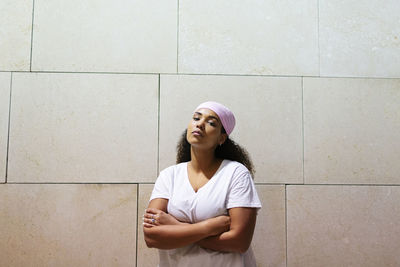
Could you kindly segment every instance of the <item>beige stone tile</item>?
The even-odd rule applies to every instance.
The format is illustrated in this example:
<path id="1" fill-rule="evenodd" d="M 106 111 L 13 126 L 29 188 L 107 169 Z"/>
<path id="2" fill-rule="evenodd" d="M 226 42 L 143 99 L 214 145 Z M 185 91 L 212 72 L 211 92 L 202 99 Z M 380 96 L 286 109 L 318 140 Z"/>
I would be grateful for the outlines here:
<path id="1" fill-rule="evenodd" d="M 157 75 L 129 75 L 125 74 L 115 75 L 84 74 L 15 73 L 13 77 L 12 109 L 11 113 L 9 164 L 9 180 L 15 182 L 134 182 L 154 180 L 157 175 L 157 139 L 158 79 Z"/>
<path id="2" fill-rule="evenodd" d="M 229 74 L 284 75 L 319 75 L 318 50 L 318 12 L 317 1 L 302 0 L 298 1 L 210 1 L 196 1 L 192 0 L 179 2 L 179 37 L 178 68 L 180 73 Z"/>
<path id="3" fill-rule="evenodd" d="M 0 183 L 5 182 L 6 174 L 6 164 L 7 150 L 8 132 L 9 110 L 10 92 L 10 88 L 11 74 L 4 72 L 0 72 Z"/>
<path id="4" fill-rule="evenodd" d="M 158 1 L 150 0 L 114 1 L 100 0 L 96 1 L 66 0 L 57 0 L 51 1 L 35 0 L 35 14 L 33 47 L 32 70 L 50 71 L 99 72 L 136 72 L 145 73 L 176 72 L 177 64 L 177 1 L 173 0 Z"/>
<path id="5" fill-rule="evenodd" d="M 258 212 L 256 228 L 253 237 L 252 246 L 257 262 L 257 266 L 286 266 L 286 244 L 285 201 L 285 186 L 281 185 L 256 185 L 257 191 L 262 203 L 262 208 Z"/>
<path id="6" fill-rule="evenodd" d="M 304 78 L 304 122 L 305 152 L 304 175 L 306 183 L 369 184 L 400 184 L 400 167 L 398 163 L 400 158 L 400 97 L 400 79 L 364 79 Z"/>
<path id="7" fill-rule="evenodd" d="M 31 38 L 32 24 L 32 16 L 33 0 L 2 0 L 0 3 L 0 23 L 1 27 L 0 34 L 0 70 L 13 71 L 26 71 L 30 69 Z"/>
<path id="8" fill-rule="evenodd" d="M 0 188 L 0 241 L 0 250 L 3 254 L 0 258 L 0 266 L 135 266 L 136 233 L 137 185 L 56 184 L 2 184 Z"/>
<path id="9" fill-rule="evenodd" d="M 400 249 L 398 245 L 400 241 L 400 229 L 398 223 L 400 219 L 400 209 L 398 204 L 400 200 L 400 186 L 328 186 L 288 186 L 287 195 L 288 267 L 300 266 L 318 267 L 323 266 L 363 266 L 367 267 L 384 266 L 400 266 Z"/>
<path id="10" fill-rule="evenodd" d="M 160 88 L 160 170 L 174 163 L 176 152 L 175 147 L 181 134 L 186 128 L 197 105 L 208 100 L 218 101 L 226 105 L 234 112 L 237 119 L 237 125 L 231 137 L 248 150 L 253 160 L 256 170 L 255 181 L 262 182 L 281 183 L 285 182 L 296 183 L 302 182 L 302 100 L 301 78 L 253 77 L 247 76 L 161 75 Z"/>
<path id="11" fill-rule="evenodd" d="M 363 1 L 335 1 L 321 0 L 319 3 L 319 36 L 321 76 L 370 77 L 400 77 L 400 1 L 381 1 L 377 0 Z"/>
<path id="12" fill-rule="evenodd" d="M 148 248 L 144 240 L 142 225 L 142 218 L 144 211 L 148 206 L 148 205 L 152 190 L 154 186 L 153 184 L 139 184 L 138 205 L 138 225 L 137 223 L 138 228 L 137 255 L 137 266 L 144 267 L 153 267 L 158 265 L 159 259 L 158 250 L 154 248 Z"/>

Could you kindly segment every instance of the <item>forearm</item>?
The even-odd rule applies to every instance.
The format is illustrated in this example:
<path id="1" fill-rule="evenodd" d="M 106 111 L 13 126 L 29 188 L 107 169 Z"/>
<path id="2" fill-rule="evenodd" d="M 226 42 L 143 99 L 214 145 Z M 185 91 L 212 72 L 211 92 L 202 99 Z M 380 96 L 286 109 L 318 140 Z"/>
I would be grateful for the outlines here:
<path id="1" fill-rule="evenodd" d="M 170 249 L 182 247 L 196 242 L 209 236 L 210 235 L 208 226 L 206 221 L 194 224 L 186 224 L 184 223 L 176 225 L 162 225 L 150 228 L 143 228 L 146 243 L 148 247 L 152 247 L 162 249 Z"/>
<path id="2" fill-rule="evenodd" d="M 206 238 L 197 243 L 202 247 L 218 251 L 231 252 L 236 252 L 243 253 L 247 251 L 251 243 L 252 238 L 254 231 L 256 220 L 257 210 L 252 208 L 233 208 L 229 210 L 229 214 L 232 220 L 229 231 L 224 232 L 218 235 Z"/>
<path id="3" fill-rule="evenodd" d="M 246 238 L 241 238 L 236 235 L 233 231 L 228 231 L 215 236 L 208 237 L 197 242 L 198 245 L 205 248 L 218 251 L 227 252 L 235 252 L 242 253 L 246 252 L 250 245 L 251 241 Z"/>
<path id="4" fill-rule="evenodd" d="M 182 247 L 199 241 L 209 236 L 214 236 L 229 230 L 230 226 L 230 217 L 223 215 L 208 219 L 207 220 L 192 224 L 180 222 L 171 215 L 166 213 L 163 211 L 156 208 L 147 208 L 143 217 L 143 226 L 144 238 L 147 246 L 162 249 L 170 249 Z"/>

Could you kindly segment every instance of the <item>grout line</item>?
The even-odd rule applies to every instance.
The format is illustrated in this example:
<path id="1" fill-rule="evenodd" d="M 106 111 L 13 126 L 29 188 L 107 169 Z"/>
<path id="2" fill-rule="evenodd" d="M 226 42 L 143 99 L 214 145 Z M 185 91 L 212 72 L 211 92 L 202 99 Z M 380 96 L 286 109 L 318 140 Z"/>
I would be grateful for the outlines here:
<path id="1" fill-rule="evenodd" d="M 160 97 L 161 99 L 160 94 L 161 78 L 159 73 L 158 78 L 158 104 L 157 121 L 157 176 L 158 176 L 160 169 L 159 165 L 160 163 Z"/>
<path id="2" fill-rule="evenodd" d="M 40 70 L 37 70 L 33 71 L 14 71 L 12 72 L 19 73 L 33 73 L 54 74 L 87 74 L 92 75 L 90 74 L 97 75 L 103 75 L 101 74 L 108 75 L 157 75 L 161 74 L 157 72 L 152 73 L 138 72 L 116 72 L 108 71 L 110 72 L 104 71 L 58 71 Z M 166 73 L 164 74 L 171 75 L 177 75 L 177 73 Z M 10 72 L 8 71 L 2 71 L 5 72 Z"/>
<path id="3" fill-rule="evenodd" d="M 154 181 L 153 183 L 147 182 L 134 182 L 130 183 L 126 182 L 111 182 L 113 181 L 106 182 L 102 181 L 104 182 L 8 182 L 8 184 L 22 184 L 41 185 L 56 185 L 60 184 L 71 185 L 115 185 L 127 185 L 150 184 L 154 184 Z"/>
<path id="4" fill-rule="evenodd" d="M 254 182 L 255 185 L 263 185 L 278 186 L 282 186 L 287 184 L 285 183 L 275 183 L 269 182 L 271 183 L 265 182 Z M 302 185 L 301 183 L 297 183 L 299 184 L 295 184 L 298 185 Z"/>
<path id="5" fill-rule="evenodd" d="M 321 59 L 320 42 L 320 31 L 319 27 L 320 23 L 320 15 L 319 0 L 317 0 L 317 26 L 318 48 L 318 76 L 321 76 Z"/>
<path id="6" fill-rule="evenodd" d="M 32 12 L 32 19 L 31 36 L 31 40 L 30 57 L 30 70 L 29 70 L 31 73 L 32 69 L 32 60 L 33 44 L 33 36 L 34 20 L 34 12 L 35 4 L 35 0 L 31 0 L 33 1 Z"/>
<path id="7" fill-rule="evenodd" d="M 279 186 L 320 186 L 353 186 L 366 187 L 370 186 L 379 187 L 400 187 L 400 184 L 320 184 L 314 183 L 306 184 L 292 183 L 294 184 L 288 183 L 255 183 L 255 185 Z M 139 182 L 141 181 L 133 182 L 115 182 L 109 181 L 107 182 L 102 181 L 98 182 L 6 182 L 9 184 L 31 184 L 35 185 L 44 184 L 80 184 L 84 185 L 89 184 L 96 184 L 117 185 L 130 185 L 134 184 L 147 185 L 154 185 L 155 182 Z"/>
<path id="8" fill-rule="evenodd" d="M 180 7 L 179 2 L 180 4 L 179 0 L 177 0 L 177 49 L 176 53 L 177 57 L 176 60 L 177 58 L 176 67 L 176 73 L 180 72 L 179 71 L 179 21 Z"/>
<path id="9" fill-rule="evenodd" d="M 302 77 L 301 81 L 302 95 L 301 99 L 302 99 L 302 136 L 302 175 L 303 185 L 305 182 L 305 167 L 304 169 L 305 163 L 304 165 L 305 159 L 305 144 L 304 127 L 304 78 Z"/>
<path id="10" fill-rule="evenodd" d="M 136 247 L 135 252 L 136 250 L 135 262 L 135 266 L 137 266 L 138 258 L 138 237 L 139 219 L 139 189 L 140 187 L 138 183 L 137 185 L 137 193 L 136 198 L 137 196 L 136 203 L 137 207 L 136 208 L 136 238 L 135 236 L 136 243 Z"/>
<path id="11" fill-rule="evenodd" d="M 9 90 L 10 88 L 9 95 L 9 105 L 8 124 L 8 128 L 7 139 L 6 158 L 5 179 L 5 183 L 7 183 L 8 177 L 8 171 L 9 153 L 10 134 L 10 129 L 11 111 L 11 104 L 12 88 L 13 74 L 11 71 L 10 76 L 10 85 Z"/>
<path id="12" fill-rule="evenodd" d="M 325 184 L 319 183 L 321 184 L 315 183 L 304 184 L 300 183 L 270 183 L 256 182 L 255 185 L 259 185 L 276 186 L 283 186 L 281 185 L 290 186 L 367 186 L 382 187 L 389 186 L 393 187 L 400 186 L 400 184 L 356 184 L 358 183 L 350 184 Z M 154 183 L 150 183 L 148 184 L 152 184 Z"/>
<path id="13" fill-rule="evenodd" d="M 312 183 L 308 184 L 286 184 L 284 185 L 297 186 L 363 186 L 368 187 L 366 186 L 383 187 L 391 186 L 393 187 L 400 186 L 400 184 L 355 184 L 357 183 L 353 184 L 323 184 Z"/>
<path id="14" fill-rule="evenodd" d="M 286 242 L 285 246 L 286 250 L 286 254 L 285 259 L 286 267 L 288 266 L 288 229 L 287 212 L 287 185 L 285 185 L 285 235 L 286 239 L 285 242 Z"/>
<path id="15" fill-rule="evenodd" d="M 38 73 L 61 74 L 101 74 L 124 75 L 161 75 L 198 76 L 210 76 L 244 77 L 252 77 L 275 78 L 303 78 L 305 77 L 310 78 L 333 79 L 356 79 L 379 80 L 399 80 L 400 77 L 367 77 L 341 76 L 329 76 L 307 75 L 267 75 L 245 74 L 229 74 L 207 73 L 176 73 L 162 72 L 164 73 L 156 72 L 151 73 L 141 72 L 100 72 L 92 71 L 94 72 L 85 71 L 60 71 L 38 70 L 34 71 L 12 71 L 15 73 Z M 2 70 L 1 72 L 10 72 L 10 70 Z"/>

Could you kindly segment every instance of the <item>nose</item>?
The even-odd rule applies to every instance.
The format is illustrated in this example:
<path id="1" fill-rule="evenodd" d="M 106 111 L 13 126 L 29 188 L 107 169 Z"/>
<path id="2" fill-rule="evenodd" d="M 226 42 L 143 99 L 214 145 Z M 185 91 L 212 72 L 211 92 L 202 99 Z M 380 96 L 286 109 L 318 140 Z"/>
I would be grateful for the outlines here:
<path id="1" fill-rule="evenodd" d="M 196 126 L 195 124 L 196 128 L 202 129 L 200 130 L 204 130 L 204 121 L 205 120 L 201 119 L 197 121 L 196 122 Z"/>

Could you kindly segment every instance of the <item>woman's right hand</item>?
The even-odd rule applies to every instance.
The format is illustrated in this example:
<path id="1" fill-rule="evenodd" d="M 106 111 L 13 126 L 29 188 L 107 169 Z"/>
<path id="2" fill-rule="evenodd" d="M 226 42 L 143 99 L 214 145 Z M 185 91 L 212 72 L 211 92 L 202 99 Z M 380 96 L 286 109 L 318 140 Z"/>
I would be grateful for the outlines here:
<path id="1" fill-rule="evenodd" d="M 147 208 L 143 217 L 144 226 L 146 227 L 150 227 L 162 225 L 173 225 L 182 224 L 176 218 L 169 214 L 161 210 L 153 208 Z"/>
<path id="2" fill-rule="evenodd" d="M 208 228 L 210 237 L 211 236 L 214 236 L 220 234 L 224 232 L 229 231 L 231 222 L 230 217 L 225 215 L 221 215 L 213 218 L 207 219 L 205 222 Z"/>

